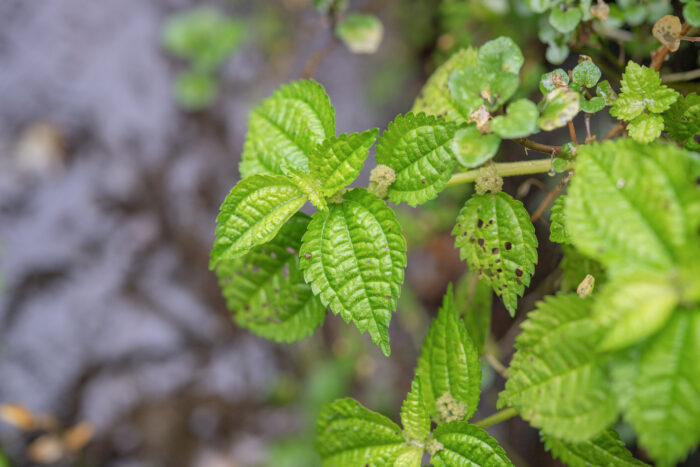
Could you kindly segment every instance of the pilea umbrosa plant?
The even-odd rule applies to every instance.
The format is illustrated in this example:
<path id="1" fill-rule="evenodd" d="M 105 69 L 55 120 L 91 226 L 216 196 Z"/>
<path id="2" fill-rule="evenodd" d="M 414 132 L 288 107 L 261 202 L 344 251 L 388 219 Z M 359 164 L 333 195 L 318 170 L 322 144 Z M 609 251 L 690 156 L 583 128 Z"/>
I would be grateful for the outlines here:
<path id="1" fill-rule="evenodd" d="M 582 56 L 571 69 L 556 69 L 541 76 L 539 102 L 516 97 L 524 58 L 518 46 L 506 36 L 457 52 L 431 75 L 410 112 L 397 116 L 380 135 L 378 130 L 336 135 L 334 108 L 320 83 L 305 79 L 284 85 L 252 111 L 240 168 L 242 178 L 222 204 L 210 261 L 237 324 L 277 342 L 291 342 L 307 336 L 322 323 L 327 309 L 367 333 L 387 357 L 391 352 L 388 330 L 400 294 L 407 260 L 405 239 L 390 203 L 417 206 L 435 198 L 447 186 L 474 182 L 476 192 L 467 200 L 454 223 L 455 246 L 469 267 L 467 311 L 463 317 L 454 303 L 465 295 L 448 287 L 442 306 L 425 339 L 411 388 L 400 412 L 401 426 L 351 399 L 338 400 L 323 408 L 317 424 L 317 447 L 325 466 L 420 466 L 427 455 L 434 466 L 512 466 L 505 451 L 483 429 L 517 415 L 538 429 L 550 454 L 572 466 L 620 466 L 645 465 L 633 457 L 612 427 L 621 417 L 632 427 L 649 458 L 660 465 L 672 465 L 684 459 L 700 440 L 700 160 L 697 153 L 700 128 L 700 98 L 694 93 L 683 95 L 662 83 L 658 70 L 675 41 L 686 38 L 692 24 L 685 23 L 678 32 L 671 27 L 648 65 L 629 61 L 613 87 L 590 57 Z M 481 382 L 480 356 L 488 330 L 493 291 L 513 316 L 538 263 L 538 244 L 531 218 L 522 203 L 501 190 L 504 176 L 563 172 L 562 182 L 551 194 L 550 241 L 562 244 L 564 276 L 576 278 L 577 293 L 563 291 L 540 301 L 523 322 L 495 415 L 471 423 L 479 402 Z M 582 26 L 594 31 L 610 14 L 604 2 L 548 2 L 533 2 L 561 35 Z M 492 162 L 503 140 L 510 140 L 548 157 L 503 163 Z M 529 140 L 532 135 L 568 126 L 571 140 L 558 147 Z M 592 135 L 589 118 L 606 110 L 619 122 L 607 135 Z M 376 164 L 367 187 L 351 188 L 374 145 Z M 572 119 L 583 112 L 587 139 L 579 144 Z M 697 2 L 687 1 L 684 14 L 697 26 Z M 312 217 L 298 211 L 308 201 L 316 208 Z"/>

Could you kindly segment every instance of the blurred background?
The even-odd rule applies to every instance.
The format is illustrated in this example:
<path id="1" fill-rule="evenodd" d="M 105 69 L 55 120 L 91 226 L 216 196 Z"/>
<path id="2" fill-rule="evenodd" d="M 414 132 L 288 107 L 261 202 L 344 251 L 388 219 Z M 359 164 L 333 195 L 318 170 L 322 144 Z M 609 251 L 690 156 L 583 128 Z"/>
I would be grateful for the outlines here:
<path id="1" fill-rule="evenodd" d="M 540 74 L 551 67 L 542 60 L 548 47 L 537 39 L 538 21 L 518 0 L 349 0 L 348 11 L 377 15 L 383 25 L 368 44 L 341 43 L 333 34 L 334 21 L 325 0 L 0 0 L 0 405 L 0 465 L 159 466 L 313 466 L 319 463 L 313 449 L 314 421 L 321 404 L 348 395 L 395 419 L 411 380 L 420 345 L 449 282 L 459 282 L 464 270 L 449 232 L 470 187 L 455 187 L 418 209 L 399 208 L 409 246 L 408 267 L 400 305 L 391 325 L 392 357 L 386 359 L 370 341 L 332 315 L 318 333 L 294 345 L 277 345 L 233 326 L 213 273 L 206 268 L 219 204 L 239 177 L 237 168 L 251 108 L 284 82 L 311 75 L 325 86 L 335 108 L 338 133 L 385 127 L 397 114 L 408 111 L 427 76 L 456 49 L 504 35 L 512 36 L 525 53 L 522 95 L 535 91 Z M 544 451 L 536 432 L 517 419 L 490 428 L 518 466 L 558 465 Z M 535 223 L 541 246 L 537 273 L 520 306 L 519 317 L 544 295 L 562 286 L 559 249 L 548 242 L 548 222 Z M 498 299 L 494 301 L 490 353 L 505 363 L 518 328 Z M 521 199 L 532 213 L 561 176 L 508 179 L 504 189 Z M 491 413 L 504 380 L 486 364 L 479 419 Z M 500 159 L 523 159 L 523 148 L 504 144 Z M 605 132 L 613 123 L 594 121 L 594 132 Z M 658 43 L 634 45 L 645 55 Z M 553 133 L 551 141 L 567 141 L 563 133 Z M 368 170 L 358 183 L 366 186 Z"/>

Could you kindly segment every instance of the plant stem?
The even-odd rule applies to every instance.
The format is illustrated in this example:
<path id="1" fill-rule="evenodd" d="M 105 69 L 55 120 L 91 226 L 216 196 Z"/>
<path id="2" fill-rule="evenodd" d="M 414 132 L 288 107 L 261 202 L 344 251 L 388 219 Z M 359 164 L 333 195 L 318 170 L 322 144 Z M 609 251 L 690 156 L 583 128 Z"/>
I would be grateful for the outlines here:
<path id="1" fill-rule="evenodd" d="M 689 81 L 700 77 L 700 69 L 696 69 L 694 70 L 682 72 L 665 74 L 661 78 L 663 82 L 670 82 Z"/>
<path id="2" fill-rule="evenodd" d="M 547 154 L 552 154 L 561 150 L 561 146 L 553 146 L 535 142 L 526 138 L 516 138 L 512 140 L 523 146 L 530 149 Z"/>
<path id="3" fill-rule="evenodd" d="M 578 145 L 575 128 L 573 122 L 574 121 L 569 120 L 568 125 L 571 141 L 576 145 Z"/>
<path id="4" fill-rule="evenodd" d="M 498 175 L 502 177 L 544 173 L 549 172 L 552 168 L 552 159 L 538 159 L 533 160 L 504 163 L 499 163 L 493 164 L 491 170 L 495 170 Z M 455 174 L 449 179 L 446 185 L 451 186 L 473 182 L 482 174 L 482 169 L 475 169 L 464 172 Z M 572 160 L 565 168 L 565 170 L 573 169 L 574 164 Z"/>
<path id="5" fill-rule="evenodd" d="M 482 420 L 475 423 L 476 426 L 482 428 L 486 428 L 491 426 L 502 422 L 512 418 L 517 415 L 517 411 L 513 408 L 506 408 Z"/>

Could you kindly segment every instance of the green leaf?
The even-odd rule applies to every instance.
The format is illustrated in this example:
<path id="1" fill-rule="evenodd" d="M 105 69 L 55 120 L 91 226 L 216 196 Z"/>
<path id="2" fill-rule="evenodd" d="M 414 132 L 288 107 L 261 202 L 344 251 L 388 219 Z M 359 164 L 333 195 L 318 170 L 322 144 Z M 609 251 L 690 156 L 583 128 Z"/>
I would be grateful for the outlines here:
<path id="1" fill-rule="evenodd" d="M 561 33 L 567 33 L 573 31 L 579 24 L 582 18 L 582 13 L 580 9 L 576 8 L 571 8 L 564 10 L 558 7 L 555 7 L 550 10 L 549 22 L 555 29 Z"/>
<path id="2" fill-rule="evenodd" d="M 588 88 L 594 87 L 598 82 L 601 76 L 601 70 L 590 60 L 584 60 L 575 67 L 572 71 L 572 81 L 574 86 L 581 88 L 583 87 Z"/>
<path id="3" fill-rule="evenodd" d="M 514 41 L 508 37 L 501 37 L 487 42 L 479 49 L 478 56 L 478 66 L 486 68 L 490 71 L 503 72 L 517 75 L 519 72 L 524 62 L 524 58 L 520 49 Z"/>
<path id="4" fill-rule="evenodd" d="M 244 146 L 241 163 L 239 167 L 242 178 L 258 173 L 282 174 L 281 166 L 286 165 L 306 172 L 308 168 L 308 157 L 320 142 L 335 135 L 335 112 L 322 85 L 312 80 L 298 80 L 282 86 L 251 112 L 248 132 Z"/>
<path id="5" fill-rule="evenodd" d="M 460 249 L 460 258 L 466 261 L 472 271 L 478 271 L 482 279 L 490 283 L 497 295 L 502 296 L 505 306 L 513 316 L 516 309 L 518 296 L 522 296 L 525 288 L 529 283 L 537 262 L 537 239 L 534 232 L 534 228 L 522 203 L 503 192 L 496 194 L 473 195 L 466 203 L 458 215 L 457 222 L 452 234 L 456 237 L 455 246 Z"/>
<path id="6" fill-rule="evenodd" d="M 580 95 L 580 102 L 581 110 L 585 112 L 590 114 L 595 113 L 601 110 L 605 107 L 605 99 L 601 97 L 597 96 L 598 97 L 593 97 L 589 100 L 587 100 Z"/>
<path id="7" fill-rule="evenodd" d="M 569 55 L 570 51 L 569 46 L 565 43 L 558 43 L 551 41 L 547 42 L 548 46 L 545 53 L 545 58 L 551 63 L 557 65 L 563 63 Z"/>
<path id="8" fill-rule="evenodd" d="M 221 261 L 215 269 L 227 306 L 232 313 L 237 324 L 261 336 L 280 342 L 291 342 L 305 337 L 310 334 L 324 321 L 325 309 L 319 299 L 313 295 L 311 289 L 304 281 L 303 276 L 299 268 L 297 252 L 300 248 L 302 235 L 306 231 L 310 218 L 305 214 L 297 213 L 284 225 L 272 241 L 256 248 L 239 258 Z"/>
<path id="9" fill-rule="evenodd" d="M 399 427 L 389 419 L 364 407 L 353 399 L 346 398 L 337 400 L 323 407 L 317 421 L 316 448 L 322 459 L 324 467 L 369 466 L 376 467 L 392 465 L 391 461 L 405 446 L 403 436 Z"/>
<path id="10" fill-rule="evenodd" d="M 195 71 L 188 71 L 178 74 L 174 87 L 175 98 L 179 106 L 184 109 L 194 111 L 203 109 L 209 106 L 217 96 L 219 92 L 219 87 L 217 81 L 209 75 Z"/>
<path id="11" fill-rule="evenodd" d="M 668 277 L 658 274 L 638 273 L 633 275 L 623 276 L 606 285 L 602 290 L 593 307 L 594 318 L 605 331 L 605 335 L 598 348 L 604 351 L 618 350 L 636 343 L 656 332 L 668 321 L 679 300 L 678 292 Z"/>
<path id="12" fill-rule="evenodd" d="M 484 280 L 480 280 L 478 276 L 475 272 L 467 271 L 460 279 L 456 287 L 455 294 L 455 308 L 459 314 L 463 315 L 463 321 L 468 334 L 471 338 L 478 352 L 482 353 L 487 338 L 490 332 L 492 303 L 493 296 L 490 284 Z"/>
<path id="13" fill-rule="evenodd" d="M 606 106 L 613 104 L 617 98 L 617 95 L 607 80 L 605 80 L 598 83 L 596 87 L 596 92 L 597 96 L 602 97 L 604 100 Z"/>
<path id="14" fill-rule="evenodd" d="M 451 422 L 437 427 L 434 433 L 434 439 L 439 443 L 440 449 L 431 458 L 432 463 L 437 467 L 512 467 L 513 465 L 507 457 L 505 451 L 499 446 L 497 441 L 489 436 L 487 432 L 473 425 L 463 422 Z"/>
<path id="15" fill-rule="evenodd" d="M 421 467 L 422 463 L 421 463 L 423 455 L 423 448 L 415 446 L 404 446 L 394 457 L 389 464 L 394 467 Z"/>
<path id="16" fill-rule="evenodd" d="M 517 138 L 531 135 L 537 131 L 537 120 L 539 113 L 536 105 L 527 99 L 520 99 L 509 104 L 506 116 L 499 116 L 493 119 L 491 123 L 490 129 L 502 138 Z"/>
<path id="17" fill-rule="evenodd" d="M 412 382 L 411 389 L 402 405 L 401 412 L 401 421 L 405 433 L 413 440 L 422 443 L 430 432 L 430 414 L 424 403 L 424 397 L 420 378 L 417 374 Z"/>
<path id="18" fill-rule="evenodd" d="M 355 13 L 350 13 L 336 26 L 335 31 L 336 36 L 345 44 L 352 53 L 359 54 L 372 54 L 377 51 L 382 41 L 384 30 L 383 24 L 375 15 Z"/>
<path id="19" fill-rule="evenodd" d="M 372 146 L 376 140 L 378 133 L 378 129 L 371 129 L 362 133 L 342 134 L 337 137 L 331 137 L 316 147 L 309 157 L 309 164 L 310 174 L 322 183 L 325 196 L 331 196 L 337 191 L 345 187 L 354 181 L 360 172 Z"/>
<path id="20" fill-rule="evenodd" d="M 599 261 L 614 272 L 633 272 L 640 268 L 667 270 L 686 254 L 687 246 L 697 242 L 698 215 L 691 215 L 689 210 L 697 209 L 700 191 L 694 182 L 700 174 L 700 159 L 695 154 L 662 143 L 642 144 L 629 139 L 620 139 L 600 144 L 590 144 L 579 147 L 576 165 L 576 173 L 571 182 L 566 202 L 566 227 L 574 245 L 584 254 Z"/>
<path id="21" fill-rule="evenodd" d="M 227 196 L 221 207 L 217 218 L 216 237 L 211 254 L 210 266 L 212 270 L 220 260 L 233 259 L 244 254 L 254 247 L 271 241 L 289 218 L 305 204 L 307 197 L 293 182 L 283 176 L 260 174 L 241 180 Z"/>
<path id="22" fill-rule="evenodd" d="M 325 305 L 348 322 L 352 321 L 362 333 L 368 331 L 373 341 L 380 346 L 384 354 L 388 356 L 390 352 L 388 330 L 391 314 L 396 308 L 406 265 L 406 244 L 394 212 L 381 200 L 364 189 L 355 189 L 343 194 L 343 203 L 330 205 L 328 211 L 315 213 L 304 237 L 300 253 L 300 264 L 306 280 Z"/>
<path id="23" fill-rule="evenodd" d="M 193 70 L 199 73 L 208 74 L 216 70 L 241 44 L 245 35 L 245 27 L 241 22 L 227 18 L 215 9 L 207 7 L 201 7 L 173 15 L 169 17 L 163 28 L 163 43 L 168 52 L 176 56 L 191 61 Z"/>
<path id="24" fill-rule="evenodd" d="M 322 188 L 321 181 L 315 178 L 306 172 L 283 165 L 282 170 L 290 181 L 296 185 L 306 196 L 306 197 L 314 206 L 323 211 L 327 209 L 327 205 Z"/>
<path id="25" fill-rule="evenodd" d="M 440 309 L 429 330 L 422 348 L 416 373 L 420 379 L 425 407 L 433 419 L 439 422 L 468 419 L 473 415 L 478 405 L 481 381 L 481 369 L 477 350 L 469 336 L 464 325 L 453 305 L 452 287 L 449 286 Z"/>
<path id="26" fill-rule="evenodd" d="M 676 91 L 662 84 L 659 73 L 652 68 L 639 65 L 629 60 L 621 82 L 621 93 L 610 109 L 610 114 L 620 120 L 630 121 L 641 114 L 646 110 L 651 113 L 661 113 L 668 109 L 677 99 L 679 95 Z"/>
<path id="27" fill-rule="evenodd" d="M 624 412 L 624 418 L 635 429 L 640 444 L 657 463 L 664 465 L 673 465 L 684 458 L 700 442 L 700 397 L 700 341 L 700 308 L 692 310 L 678 309 L 663 330 L 614 362 L 613 370 L 614 388 Z"/>
<path id="28" fill-rule="evenodd" d="M 509 368 L 509 378 L 498 402 L 499 408 L 505 405 L 514 407 L 530 424 L 555 437 L 573 442 L 584 441 L 594 436 L 609 426 L 617 417 L 618 413 L 613 392 L 608 383 L 605 371 L 599 361 L 595 349 L 600 339 L 599 329 L 590 317 L 590 301 L 572 295 L 548 296 L 544 301 L 537 304 L 537 308 L 522 325 L 523 331 L 516 341 L 516 352 Z"/>
<path id="29" fill-rule="evenodd" d="M 452 124 L 428 115 L 408 113 L 404 116 L 400 115 L 390 124 L 377 143 L 376 156 L 378 163 L 391 167 L 395 171 L 396 181 L 389 187 L 388 198 L 395 203 L 406 202 L 412 207 L 435 198 L 449 179 L 455 163 L 452 143 L 456 127 Z"/>
<path id="30" fill-rule="evenodd" d="M 465 123 L 469 115 L 462 115 L 452 96 L 448 83 L 451 75 L 456 71 L 470 65 L 476 65 L 477 61 L 477 51 L 471 47 L 467 49 L 462 49 L 456 52 L 432 74 L 424 86 L 419 96 L 416 100 L 411 111 L 416 114 L 422 112 L 439 117 L 443 117 L 449 121 L 453 121 L 457 123 Z"/>
<path id="31" fill-rule="evenodd" d="M 539 87 L 543 95 L 546 95 L 550 92 L 554 90 L 558 87 L 555 83 L 555 81 L 563 83 L 568 85 L 570 81 L 568 74 L 565 70 L 559 68 L 550 72 L 543 74 L 540 80 Z"/>
<path id="32" fill-rule="evenodd" d="M 577 115 L 580 109 L 580 99 L 579 94 L 568 88 L 557 88 L 546 95 L 541 111 L 541 115 L 538 120 L 538 124 L 540 128 L 546 131 L 551 131 L 557 128 L 563 127 Z"/>
<path id="33" fill-rule="evenodd" d="M 695 27 L 700 27 L 700 3 L 696 0 L 687 0 L 683 2 L 687 4 L 683 8 L 683 16 L 686 21 L 690 24 Z"/>
<path id="34" fill-rule="evenodd" d="M 557 198 L 551 208 L 550 221 L 550 233 L 549 240 L 553 242 L 564 244 L 570 244 L 571 241 L 566 230 L 566 221 L 565 202 L 566 196 L 564 195 Z"/>
<path id="35" fill-rule="evenodd" d="M 700 133 L 700 96 L 695 93 L 687 94 L 684 98 L 679 98 L 663 115 L 665 129 L 672 137 L 679 141 L 688 141 Z"/>
<path id="36" fill-rule="evenodd" d="M 491 159 L 497 153 L 501 140 L 496 134 L 483 134 L 473 123 L 458 130 L 455 134 L 453 142 L 453 152 L 457 160 L 465 167 L 476 167 Z"/>
<path id="37" fill-rule="evenodd" d="M 630 121 L 627 127 L 627 129 L 631 138 L 641 143 L 650 143 L 659 137 L 664 127 L 663 117 L 661 115 L 647 114 L 641 114 Z"/>
<path id="38" fill-rule="evenodd" d="M 635 467 L 648 465 L 633 457 L 615 430 L 609 428 L 590 440 L 576 443 L 570 443 L 562 441 L 542 433 L 541 438 L 547 451 L 550 451 L 553 457 L 562 461 L 570 467 Z"/>
<path id="39" fill-rule="evenodd" d="M 529 9 L 536 13 L 542 13 L 548 10 L 552 5 L 552 0 L 526 0 L 527 5 Z"/>

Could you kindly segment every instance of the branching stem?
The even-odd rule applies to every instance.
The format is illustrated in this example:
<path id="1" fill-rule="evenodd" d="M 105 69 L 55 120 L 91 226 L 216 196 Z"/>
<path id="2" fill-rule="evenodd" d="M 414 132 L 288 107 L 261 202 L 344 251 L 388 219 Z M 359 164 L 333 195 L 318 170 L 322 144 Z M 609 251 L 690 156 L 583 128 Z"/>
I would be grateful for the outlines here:
<path id="1" fill-rule="evenodd" d="M 496 174 L 502 177 L 524 175 L 550 172 L 552 169 L 552 159 L 538 159 L 532 160 L 504 163 L 498 163 L 491 165 L 495 170 Z M 447 183 L 447 186 L 451 186 L 473 182 L 481 175 L 483 169 L 474 169 L 465 172 L 454 174 Z M 565 168 L 565 170 L 573 169 L 574 164 L 572 160 Z"/>
<path id="2" fill-rule="evenodd" d="M 562 146 L 556 146 L 548 145 L 540 143 L 530 140 L 526 138 L 516 138 L 512 140 L 525 147 L 539 152 L 547 154 L 552 154 L 560 151 Z"/>
<path id="3" fill-rule="evenodd" d="M 514 417 L 519 413 L 513 408 L 506 408 L 482 420 L 475 423 L 476 426 L 482 428 L 486 428 L 491 426 L 502 422 Z"/>

